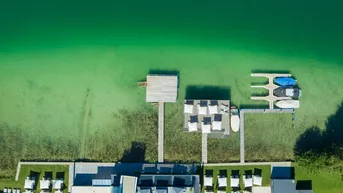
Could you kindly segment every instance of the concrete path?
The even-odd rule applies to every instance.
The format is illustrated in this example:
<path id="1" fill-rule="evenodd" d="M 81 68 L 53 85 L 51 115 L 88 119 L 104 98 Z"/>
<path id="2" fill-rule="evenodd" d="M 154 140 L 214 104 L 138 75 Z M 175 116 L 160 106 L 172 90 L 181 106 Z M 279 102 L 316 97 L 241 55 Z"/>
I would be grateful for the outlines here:
<path id="1" fill-rule="evenodd" d="M 204 166 L 241 166 L 258 165 L 264 165 L 281 166 L 291 166 L 291 162 L 248 162 L 246 163 L 208 163 L 206 164 L 205 162 Z"/>
<path id="2" fill-rule="evenodd" d="M 164 102 L 159 102 L 158 108 L 159 106 L 158 115 L 158 162 L 160 162 L 160 163 L 164 161 Z"/>
<path id="3" fill-rule="evenodd" d="M 207 163 L 208 159 L 207 161 L 207 142 L 208 134 L 206 133 L 202 133 L 202 163 Z"/>
<path id="4" fill-rule="evenodd" d="M 244 114 L 247 113 L 294 113 L 294 109 L 244 109 L 240 110 L 240 163 L 245 163 L 245 155 L 244 132 Z"/>

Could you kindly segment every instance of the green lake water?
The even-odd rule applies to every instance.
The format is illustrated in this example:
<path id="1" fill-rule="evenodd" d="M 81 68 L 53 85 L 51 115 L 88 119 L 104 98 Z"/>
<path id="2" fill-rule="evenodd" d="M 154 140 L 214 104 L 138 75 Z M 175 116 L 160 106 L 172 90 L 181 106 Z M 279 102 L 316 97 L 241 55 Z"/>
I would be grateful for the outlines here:
<path id="1" fill-rule="evenodd" d="M 248 98 L 254 91 L 249 87 L 255 80 L 250 77 L 250 73 L 257 70 L 274 71 L 289 71 L 297 78 L 304 95 L 301 99 L 301 108 L 297 110 L 297 126 L 305 129 L 313 125 L 324 127 L 327 117 L 334 113 L 343 98 L 342 81 L 343 83 L 343 14 L 341 1 L 297 1 L 293 0 L 269 1 L 234 1 L 230 0 L 194 1 L 187 0 L 165 1 L 137 0 L 115 1 L 73 1 L 59 0 L 45 1 L 41 0 L 27 1 L 14 0 L 0 3 L 0 123 L 29 129 L 43 135 L 47 132 L 69 136 L 76 136 L 82 124 L 85 109 L 88 104 L 91 115 L 87 123 L 90 129 L 102 129 L 114 126 L 113 115 L 119 108 L 139 108 L 145 105 L 145 91 L 135 85 L 151 71 L 178 71 L 180 75 L 179 99 L 183 100 L 188 85 L 209 85 L 229 87 L 231 100 L 235 105 L 256 104 Z"/>

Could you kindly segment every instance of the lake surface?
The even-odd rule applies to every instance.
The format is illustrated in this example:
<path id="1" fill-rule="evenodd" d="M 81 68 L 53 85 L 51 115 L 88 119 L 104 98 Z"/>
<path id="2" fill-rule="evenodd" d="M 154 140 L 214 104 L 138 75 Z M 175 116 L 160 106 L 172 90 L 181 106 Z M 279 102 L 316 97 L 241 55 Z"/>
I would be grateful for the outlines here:
<path id="1" fill-rule="evenodd" d="M 178 71 L 180 75 L 179 100 L 183 100 L 187 86 L 211 85 L 229 87 L 232 103 L 236 105 L 247 104 L 255 104 L 248 99 L 254 91 L 250 89 L 250 84 L 255 80 L 250 77 L 250 73 L 255 70 L 278 71 L 290 71 L 297 79 L 304 93 L 297 115 L 298 127 L 306 128 L 313 125 L 324 127 L 327 117 L 334 113 L 343 98 L 341 83 L 343 79 L 343 22 L 342 1 L 334 1 L 242 1 L 221 0 L 203 1 L 178 0 L 174 1 L 140 1 L 136 0 L 116 1 L 72 1 L 61 0 L 47 1 L 37 0 L 33 2 L 19 1 L 0 2 L 0 124 L 26 128 L 44 134 L 77 136 L 85 118 L 85 109 L 89 108 L 88 126 L 91 130 L 113 127 L 113 114 L 120 108 L 141 108 L 145 103 L 145 91 L 136 86 L 149 72 Z"/>

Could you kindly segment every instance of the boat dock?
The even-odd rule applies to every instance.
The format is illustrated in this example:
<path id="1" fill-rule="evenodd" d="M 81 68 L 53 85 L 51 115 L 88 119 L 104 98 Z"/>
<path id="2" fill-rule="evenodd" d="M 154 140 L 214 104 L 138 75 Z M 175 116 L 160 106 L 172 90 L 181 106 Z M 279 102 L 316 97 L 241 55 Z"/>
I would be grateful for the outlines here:
<path id="1" fill-rule="evenodd" d="M 264 88 L 268 90 L 269 92 L 267 96 L 253 96 L 252 95 L 251 100 L 264 100 L 269 102 L 269 108 L 272 109 L 274 108 L 274 102 L 279 100 L 283 100 L 292 99 L 289 97 L 278 97 L 273 94 L 274 90 L 279 87 L 278 85 L 274 84 L 274 78 L 279 77 L 291 77 L 291 74 L 278 74 L 260 73 L 252 73 L 251 76 L 254 77 L 265 77 L 269 79 L 268 84 L 264 85 L 251 85 L 251 88 Z"/>
<path id="2" fill-rule="evenodd" d="M 294 113 L 294 109 L 244 109 L 240 110 L 240 163 L 245 163 L 245 153 L 244 136 L 244 117 L 245 113 Z"/>

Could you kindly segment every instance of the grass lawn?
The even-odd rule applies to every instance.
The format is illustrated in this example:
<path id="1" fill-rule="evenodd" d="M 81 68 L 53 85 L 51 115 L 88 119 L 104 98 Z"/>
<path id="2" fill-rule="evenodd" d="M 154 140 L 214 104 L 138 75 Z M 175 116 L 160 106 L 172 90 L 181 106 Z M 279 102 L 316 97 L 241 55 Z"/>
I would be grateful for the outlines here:
<path id="1" fill-rule="evenodd" d="M 297 136 L 302 128 L 296 126 L 292 127 L 292 115 L 287 113 L 277 114 L 278 113 L 266 114 L 261 113 L 259 114 L 251 114 L 247 113 L 245 116 L 245 150 L 246 160 L 263 161 L 281 161 L 286 160 L 293 159 L 293 149 L 297 139 L 296 135 Z"/>
<path id="2" fill-rule="evenodd" d="M 36 177 L 36 184 L 34 192 L 40 192 L 40 184 L 39 180 L 41 180 L 43 176 L 47 176 L 47 178 L 50 174 L 52 180 L 56 179 L 56 175 L 59 178 L 63 178 L 64 180 L 64 188 L 63 192 L 66 193 L 68 192 L 69 170 L 69 166 L 63 165 L 23 165 L 22 164 L 20 172 L 19 179 L 20 180 L 16 181 L 14 179 L 10 179 L 0 180 L 0 190 L 4 190 L 4 187 L 11 188 L 20 188 L 22 192 L 23 191 L 25 190 L 24 187 L 25 180 L 28 176 L 33 175 L 37 176 Z M 54 190 L 50 192 L 55 192 Z"/>
<path id="3" fill-rule="evenodd" d="M 314 192 L 319 193 L 341 193 L 343 189 L 343 172 L 338 170 L 337 171 L 321 170 L 316 171 L 318 172 L 312 173 L 314 172 L 309 172 L 303 167 L 299 166 L 295 163 L 292 165 L 296 167 L 295 172 L 296 180 L 311 180 L 312 182 L 312 187 Z"/>
<path id="4" fill-rule="evenodd" d="M 240 187 L 242 188 L 244 187 L 242 179 L 242 175 L 246 173 L 244 172 L 247 170 L 252 170 L 253 174 L 255 169 L 259 169 L 262 170 L 262 179 L 263 177 L 262 184 L 264 186 L 268 186 L 270 185 L 271 167 L 270 165 L 258 165 L 254 166 L 205 166 L 204 169 L 203 173 L 204 175 L 206 174 L 206 170 L 213 170 L 213 176 L 214 192 L 216 193 L 217 187 L 217 176 L 219 175 L 219 171 L 222 170 L 227 170 L 227 176 L 228 176 L 226 192 L 231 192 L 230 183 L 230 177 L 232 170 L 239 170 L 240 178 Z M 204 187 L 202 187 L 202 191 L 204 192 Z"/>

